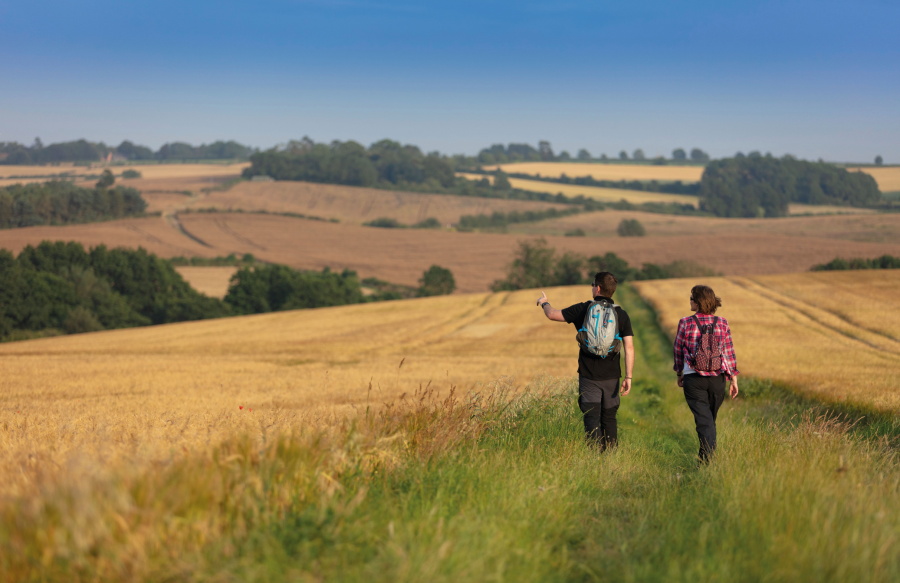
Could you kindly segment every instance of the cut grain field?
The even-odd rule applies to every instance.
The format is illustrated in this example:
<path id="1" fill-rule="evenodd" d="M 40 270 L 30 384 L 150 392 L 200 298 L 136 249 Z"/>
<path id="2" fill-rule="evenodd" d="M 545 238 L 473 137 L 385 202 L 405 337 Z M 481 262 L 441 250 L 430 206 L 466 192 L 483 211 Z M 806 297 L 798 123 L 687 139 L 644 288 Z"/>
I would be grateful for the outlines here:
<path id="1" fill-rule="evenodd" d="M 900 288 L 900 270 L 873 270 L 868 271 L 800 273 L 788 275 L 705 279 L 702 283 L 710 285 L 722 299 L 724 305 L 716 314 L 728 319 L 733 331 L 739 369 L 744 373 L 781 382 L 815 398 L 838 403 L 852 402 L 887 412 L 900 411 L 900 322 L 896 290 Z M 664 328 L 673 335 L 679 319 L 689 314 L 686 297 L 697 280 L 662 280 L 634 284 L 640 294 L 654 305 Z"/>
<path id="2" fill-rule="evenodd" d="M 347 186 L 288 181 L 270 182 L 243 182 L 225 191 L 213 192 L 192 204 L 195 209 L 262 211 L 273 213 L 293 213 L 339 220 L 343 223 L 357 224 L 383 217 L 395 219 L 403 224 L 411 225 L 433 217 L 444 225 L 458 223 L 462 215 L 491 214 L 495 212 L 538 211 L 550 208 L 565 209 L 565 205 L 533 201 L 521 201 L 432 194 L 424 194 Z"/>
<path id="3" fill-rule="evenodd" d="M 698 203 L 698 197 L 689 195 L 679 195 L 601 187 L 551 183 L 517 178 L 509 178 L 511 187 L 534 192 L 547 192 L 553 194 L 561 193 L 566 196 L 572 197 L 582 195 L 588 198 L 605 202 L 616 202 L 625 200 L 633 204 L 639 204 L 654 202 L 689 204 L 696 207 Z M 494 177 L 475 174 L 459 173 L 460 176 L 473 180 L 485 178 L 492 182 Z"/>
<path id="4" fill-rule="evenodd" d="M 519 173 L 533 175 L 539 174 L 543 177 L 559 178 L 563 173 L 572 178 L 577 177 L 590 176 L 596 180 L 619 181 L 623 180 L 696 182 L 700 180 L 704 169 L 704 166 L 663 166 L 632 164 L 624 164 L 545 162 L 522 162 L 490 166 L 484 166 L 485 170 L 491 171 L 498 168 L 507 173 Z"/>
<path id="5" fill-rule="evenodd" d="M 0 496 L 27 495 L 45 474 L 63 470 L 72 481 L 116 468 L 136 468 L 207 448 L 235 433 L 249 433 L 254 436 L 306 427 L 411 393 L 428 384 L 446 396 L 452 386 L 465 393 L 506 375 L 523 385 L 538 375 L 573 375 L 576 347 L 573 330 L 539 318 L 534 305 L 535 292 L 464 295 L 289 312 L 0 344 L 4 373 L 0 379 L 0 470 L 7 478 L 0 485 Z M 548 289 L 561 303 L 581 301 L 588 288 Z"/>

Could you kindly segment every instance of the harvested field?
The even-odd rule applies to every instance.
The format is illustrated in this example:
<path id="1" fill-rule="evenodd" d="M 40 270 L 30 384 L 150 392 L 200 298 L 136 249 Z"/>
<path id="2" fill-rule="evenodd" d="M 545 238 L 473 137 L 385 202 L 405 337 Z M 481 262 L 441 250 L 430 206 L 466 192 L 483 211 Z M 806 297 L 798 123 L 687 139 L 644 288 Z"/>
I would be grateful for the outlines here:
<path id="1" fill-rule="evenodd" d="M 435 263 L 453 271 L 460 292 L 484 291 L 495 280 L 503 276 L 521 238 L 514 235 L 372 228 L 274 216 L 220 213 L 179 215 L 186 230 L 212 247 L 214 255 L 251 253 L 262 260 L 304 268 L 354 269 L 363 277 L 374 276 L 401 284 L 416 285 L 423 271 Z M 727 275 L 785 273 L 809 270 L 812 265 L 829 261 L 835 257 L 873 257 L 887 253 L 900 256 L 900 243 L 867 243 L 812 236 L 790 236 L 782 234 L 742 234 L 724 229 L 720 234 L 708 235 L 701 229 L 688 234 L 631 238 L 548 237 L 548 242 L 560 251 L 569 250 L 590 256 L 613 251 L 634 265 L 650 262 L 661 264 L 684 259 L 698 260 L 698 250 L 709 249 L 700 263 Z"/>
<path id="2" fill-rule="evenodd" d="M 393 218 L 404 224 L 414 224 L 433 216 L 442 224 L 456 224 L 462 215 L 490 214 L 498 212 L 568 208 L 564 205 L 539 202 L 507 200 L 402 192 L 348 186 L 286 181 L 271 182 L 242 182 L 226 191 L 214 192 L 192 204 L 193 208 L 215 208 L 221 210 L 267 211 L 273 213 L 294 213 L 330 219 L 335 218 L 344 223 L 357 224 L 381 217 Z"/>
<path id="3" fill-rule="evenodd" d="M 0 379 L 0 417 L 5 428 L 0 447 L 0 470 L 6 478 L 0 485 L 0 496 L 33 494 L 35 479 L 45 483 L 56 477 L 74 483 L 85 477 L 96 478 L 109 471 L 143 467 L 152 461 L 166 462 L 216 446 L 220 440 L 240 432 L 258 438 L 311 425 L 370 405 L 377 406 L 428 384 L 445 397 L 452 386 L 464 392 L 508 374 L 518 386 L 539 375 L 573 375 L 576 349 L 571 328 L 546 321 L 534 307 L 534 291 L 430 298 L 299 311 L 95 333 L 0 345 L 5 372 Z M 574 303 L 584 298 L 587 288 L 562 288 L 550 291 L 559 303 Z"/>
<path id="4" fill-rule="evenodd" d="M 623 180 L 696 182 L 700 180 L 704 169 L 704 166 L 661 166 L 636 164 L 541 162 L 522 162 L 493 166 L 484 166 L 485 170 L 491 171 L 498 168 L 507 173 L 520 173 L 534 175 L 539 174 L 543 177 L 559 178 L 563 173 L 572 178 L 590 176 L 596 180 L 604 180 L 617 181 Z"/>
<path id="5" fill-rule="evenodd" d="M 192 240 L 171 227 L 163 220 L 157 217 L 127 219 L 96 223 L 60 226 L 42 226 L 0 230 L 0 248 L 8 249 L 16 254 L 27 245 L 38 245 L 42 240 L 63 241 L 76 241 L 82 243 L 86 248 L 103 244 L 111 248 L 122 246 L 133 248 L 142 247 L 162 257 L 186 256 L 216 257 L 216 251 Z"/>
<path id="6" fill-rule="evenodd" d="M 150 213 L 160 213 L 173 208 L 177 208 L 184 205 L 188 202 L 189 196 L 185 194 L 176 192 L 142 192 L 141 196 L 147 203 L 147 208 L 145 212 Z"/>
<path id="7" fill-rule="evenodd" d="M 900 166 L 893 166 L 889 167 L 846 168 L 850 171 L 861 171 L 871 175 L 875 178 L 879 188 L 882 192 L 895 192 L 900 191 Z"/>
<path id="8" fill-rule="evenodd" d="M 175 268 L 178 273 L 196 290 L 208 296 L 220 299 L 224 298 L 227 293 L 231 277 L 237 272 L 237 267 L 223 266 L 180 266 Z"/>
<path id="9" fill-rule="evenodd" d="M 868 271 L 803 273 L 789 275 L 708 279 L 703 282 L 711 286 L 722 299 L 723 306 L 717 314 L 728 319 L 733 331 L 739 369 L 744 373 L 781 382 L 818 398 L 834 402 L 852 401 L 884 411 L 897 411 L 900 407 L 900 320 L 897 316 L 896 290 L 900 288 L 900 270 L 872 270 Z M 679 319 L 689 314 L 686 297 L 695 280 L 661 280 L 634 284 L 640 294 L 654 304 L 664 327 L 673 335 Z"/>
<path id="10" fill-rule="evenodd" d="M 534 180 L 511 178 L 509 180 L 512 187 L 528 191 L 539 192 L 546 192 L 554 194 L 561 193 L 570 197 L 580 195 L 599 201 L 614 202 L 625 200 L 633 204 L 640 204 L 648 202 L 657 202 L 687 204 L 698 206 L 698 197 L 689 195 L 680 195 L 598 187 L 550 183 Z M 474 180 L 486 178 L 493 183 L 493 177 L 474 174 L 461 173 L 458 175 Z"/>
<path id="11" fill-rule="evenodd" d="M 691 235 L 702 233 L 708 235 L 762 235 L 767 234 L 797 237 L 815 237 L 863 242 L 900 244 L 900 213 L 791 217 L 772 219 L 734 219 L 667 215 L 630 211 L 607 210 L 547 220 L 536 223 L 524 223 L 509 226 L 511 232 L 540 235 L 560 235 L 575 229 L 582 229 L 589 236 L 617 237 L 616 228 L 623 219 L 637 219 L 645 226 L 648 236 L 661 237 Z"/>
<path id="12" fill-rule="evenodd" d="M 41 182 L 53 179 L 53 175 L 67 173 L 72 176 L 57 179 L 73 179 L 76 184 L 83 187 L 90 187 L 96 182 L 96 178 L 86 178 L 87 175 L 96 176 L 108 168 L 117 176 L 126 170 L 132 169 L 141 172 L 142 178 L 128 179 L 117 178 L 117 184 L 133 187 L 143 192 L 165 192 L 196 191 L 217 186 L 229 180 L 240 177 L 241 172 L 250 163 L 236 163 L 234 164 L 158 164 L 119 166 L 105 166 L 97 165 L 93 167 L 77 166 L 0 166 L 0 187 L 18 183 Z M 20 178 L 8 178 L 15 175 Z"/>

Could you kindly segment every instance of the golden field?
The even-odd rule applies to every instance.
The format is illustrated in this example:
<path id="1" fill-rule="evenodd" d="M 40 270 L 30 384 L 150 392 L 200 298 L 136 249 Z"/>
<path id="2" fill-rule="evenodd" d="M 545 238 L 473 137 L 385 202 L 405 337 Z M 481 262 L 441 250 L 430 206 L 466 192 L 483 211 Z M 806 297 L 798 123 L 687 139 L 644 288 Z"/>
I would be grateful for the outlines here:
<path id="1" fill-rule="evenodd" d="M 231 277 L 237 272 L 237 267 L 225 266 L 179 266 L 174 269 L 196 290 L 210 297 L 223 299 L 227 293 Z"/>
<path id="2" fill-rule="evenodd" d="M 900 191 L 900 166 L 894 166 L 890 167 L 876 167 L 854 168 L 846 168 L 850 171 L 861 171 L 872 175 L 875 179 L 879 188 L 882 192 Z"/>
<path id="3" fill-rule="evenodd" d="M 885 411 L 897 411 L 900 407 L 900 319 L 896 292 L 900 287 L 900 270 L 868 270 L 863 271 L 801 273 L 787 275 L 704 279 L 702 283 L 710 285 L 724 302 L 717 314 L 727 319 L 732 329 L 739 369 L 743 373 L 784 383 L 802 392 L 831 402 L 854 402 Z M 695 280 L 661 280 L 635 283 L 635 287 L 656 309 L 663 327 L 673 336 L 679 319 L 690 314 L 687 299 Z"/>
<path id="4" fill-rule="evenodd" d="M 18 183 L 42 182 L 52 179 L 54 175 L 65 173 L 71 175 L 65 179 L 73 179 L 80 186 L 89 186 L 96 182 L 96 178 L 86 178 L 87 175 L 98 175 L 108 168 L 117 176 L 127 169 L 135 170 L 141 173 L 142 177 L 137 179 L 117 179 L 118 184 L 134 187 L 142 191 L 167 191 L 190 190 L 213 187 L 223 182 L 240 176 L 242 171 L 250 164 L 246 163 L 220 164 L 147 164 L 107 166 L 98 163 L 91 167 L 67 165 L 51 166 L 8 166 L 0 165 L 0 187 Z"/>
<path id="5" fill-rule="evenodd" d="M 641 204 L 649 202 L 659 202 L 698 205 L 698 197 L 690 195 L 678 195 L 611 188 L 552 183 L 516 178 L 509 178 L 511 186 L 518 189 L 536 192 L 547 192 L 553 194 L 561 193 L 570 197 L 581 195 L 596 200 L 606 202 L 616 202 L 625 200 L 633 204 Z M 492 182 L 494 177 L 475 174 L 459 173 L 457 175 L 473 180 L 485 178 Z"/>
<path id="6" fill-rule="evenodd" d="M 539 174 L 543 177 L 559 178 L 563 173 L 572 178 L 590 176 L 596 180 L 619 181 L 623 180 L 696 182 L 700 180 L 704 169 L 704 166 L 662 166 L 637 164 L 593 163 L 539 162 L 520 162 L 490 166 L 484 166 L 485 170 L 491 171 L 498 168 L 507 173 L 518 173 L 534 175 Z"/>
<path id="7" fill-rule="evenodd" d="M 291 181 L 269 182 L 242 182 L 227 190 L 213 192 L 191 203 L 191 208 L 253 211 L 258 210 L 274 213 L 293 213 L 339 220 L 343 223 L 358 224 L 382 217 L 393 218 L 404 224 L 414 224 L 431 217 L 435 218 L 443 225 L 458 223 L 461 216 L 528 210 L 537 211 L 552 208 L 564 209 L 568 206 L 537 201 L 524 201 L 404 192 L 359 187 Z"/>
<path id="8" fill-rule="evenodd" d="M 385 402 L 428 385 L 446 397 L 452 386 L 464 392 L 503 376 L 515 377 L 515 384 L 523 385 L 538 375 L 574 375 L 577 348 L 572 327 L 547 321 L 535 306 L 535 291 L 430 298 L 259 315 L 0 344 L 4 373 L 0 379 L 0 470 L 6 478 L 0 485 L 0 495 L 20 495 L 31 491 L 47 475 L 65 471 L 71 480 L 129 467 L 138 468 L 209 448 L 235 433 L 246 432 L 259 439 L 268 434 L 317 424 L 336 416 Z M 546 289 L 555 305 L 567 305 L 586 299 L 588 287 Z"/>

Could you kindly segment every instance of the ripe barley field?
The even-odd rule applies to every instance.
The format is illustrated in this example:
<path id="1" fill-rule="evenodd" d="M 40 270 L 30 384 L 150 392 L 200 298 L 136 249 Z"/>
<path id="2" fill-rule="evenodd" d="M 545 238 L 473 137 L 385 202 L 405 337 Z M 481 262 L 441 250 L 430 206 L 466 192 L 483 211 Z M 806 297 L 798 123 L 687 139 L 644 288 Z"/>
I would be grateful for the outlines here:
<path id="1" fill-rule="evenodd" d="M 900 166 L 893 166 L 889 167 L 883 167 L 847 168 L 847 170 L 864 172 L 873 176 L 882 192 L 893 192 L 900 191 Z"/>
<path id="2" fill-rule="evenodd" d="M 744 373 L 781 382 L 816 398 L 836 403 L 850 402 L 888 412 L 900 411 L 900 322 L 896 292 L 900 287 L 900 270 L 868 270 L 864 271 L 803 273 L 784 275 L 702 279 L 703 284 L 711 285 L 724 304 L 717 314 L 728 319 L 733 331 L 739 369 Z M 635 289 L 655 307 L 664 328 L 673 336 L 679 319 L 690 314 L 687 299 L 693 286 L 701 280 L 661 280 L 635 283 Z"/>
<path id="3" fill-rule="evenodd" d="M 486 171 L 498 168 L 507 173 L 520 173 L 534 175 L 539 174 L 543 177 L 558 178 L 563 174 L 573 178 L 577 177 L 590 176 L 596 180 L 608 180 L 612 181 L 629 180 L 650 181 L 648 180 L 669 181 L 696 182 L 700 180 L 704 169 L 702 166 L 662 166 L 631 164 L 599 163 L 533 162 L 520 162 L 490 166 L 485 166 Z"/>
<path id="4" fill-rule="evenodd" d="M 289 312 L 59 337 L 0 345 L 4 373 L 0 379 L 0 471 L 8 478 L 0 484 L 0 496 L 28 496 L 42 480 L 96 475 L 119 468 L 132 470 L 208 448 L 236 433 L 247 433 L 261 440 L 265 434 L 311 427 L 428 387 L 445 396 L 452 387 L 465 394 L 505 375 L 521 386 L 540 375 L 568 375 L 574 373 L 574 330 L 546 321 L 535 306 L 536 291 L 431 298 Z M 584 300 L 588 287 L 547 290 L 561 306 Z"/>
<path id="5" fill-rule="evenodd" d="M 243 182 L 225 191 L 213 192 L 191 204 L 193 208 L 213 208 L 225 211 L 234 210 L 255 211 L 259 210 L 275 213 L 293 213 L 339 220 L 343 223 L 357 224 L 383 217 L 395 219 L 403 224 L 411 225 L 432 217 L 444 225 L 457 223 L 462 215 L 491 214 L 495 212 L 538 211 L 552 208 L 565 209 L 566 205 L 532 201 L 523 201 L 403 192 L 348 186 L 289 181 L 271 182 Z"/>
<path id="6" fill-rule="evenodd" d="M 196 290 L 208 296 L 221 299 L 225 297 L 232 277 L 237 271 L 238 267 L 222 266 L 180 266 L 175 268 L 178 273 Z"/>
<path id="7" fill-rule="evenodd" d="M 547 192 L 553 194 L 561 193 L 570 197 L 581 195 L 591 199 L 606 202 L 616 202 L 625 200 L 633 204 L 641 204 L 649 202 L 656 202 L 698 205 L 698 197 L 689 195 L 678 195 L 611 188 L 550 183 L 534 180 L 515 178 L 508 179 L 512 187 L 528 191 L 539 192 Z M 485 178 L 492 182 L 494 177 L 475 174 L 459 173 L 459 175 L 472 180 L 477 180 Z"/>
<path id="8" fill-rule="evenodd" d="M 159 164 L 107 166 L 117 176 L 128 169 L 140 171 L 142 177 L 134 179 L 117 179 L 117 183 L 126 186 L 132 186 L 142 191 L 167 191 L 198 190 L 218 185 L 225 181 L 240 177 L 242 171 L 250 163 L 218 164 Z M 89 179 L 85 176 L 100 174 L 106 166 L 96 165 L 92 167 L 82 166 L 8 166 L 0 165 L 0 187 L 18 183 L 43 182 L 49 180 L 51 175 L 66 173 L 80 186 L 89 186 L 96 182 L 95 178 Z"/>

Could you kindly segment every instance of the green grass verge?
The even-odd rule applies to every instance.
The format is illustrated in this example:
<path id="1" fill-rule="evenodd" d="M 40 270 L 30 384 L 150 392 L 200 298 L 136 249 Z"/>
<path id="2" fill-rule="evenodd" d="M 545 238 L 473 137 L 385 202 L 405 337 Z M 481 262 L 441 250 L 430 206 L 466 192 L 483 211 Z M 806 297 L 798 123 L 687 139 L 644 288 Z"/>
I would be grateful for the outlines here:
<path id="1" fill-rule="evenodd" d="M 334 433 L 277 442 L 263 447 L 238 441 L 226 445 L 210 459 L 189 461 L 156 476 L 109 487 L 120 496 L 130 496 L 132 512 L 112 519 L 95 495 L 87 504 L 95 521 L 111 523 L 109 536 L 96 535 L 92 546 L 80 539 L 61 557 L 47 541 L 65 533 L 62 501 L 55 513 L 2 515 L 1 552 L 18 539 L 17 555 L 0 560 L 6 574 L 22 574 L 21 561 L 30 559 L 35 580 L 56 578 L 169 580 L 258 581 L 891 581 L 900 579 L 900 472 L 889 441 L 852 432 L 849 423 L 794 402 L 788 408 L 766 384 L 750 384 L 752 398 L 724 404 L 719 419 L 719 451 L 713 464 L 697 468 L 694 459 L 697 446 L 692 420 L 671 372 L 670 345 L 658 327 L 653 313 L 628 286 L 616 298 L 629 312 L 637 334 L 635 388 L 619 409 L 620 448 L 602 455 L 584 445 L 573 379 L 540 380 L 527 394 L 509 402 L 499 386 L 472 400 L 431 407 L 421 403 L 364 416 Z M 128 533 L 144 532 L 138 554 Z"/>

